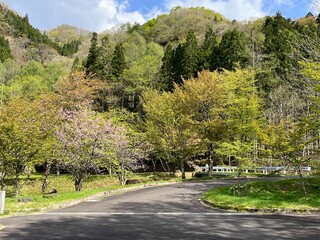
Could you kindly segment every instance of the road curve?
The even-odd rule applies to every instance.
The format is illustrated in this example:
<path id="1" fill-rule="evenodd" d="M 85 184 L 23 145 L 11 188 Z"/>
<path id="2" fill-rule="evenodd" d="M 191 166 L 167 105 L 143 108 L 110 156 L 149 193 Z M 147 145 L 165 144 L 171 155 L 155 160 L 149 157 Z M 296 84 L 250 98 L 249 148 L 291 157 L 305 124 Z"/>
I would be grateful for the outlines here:
<path id="1" fill-rule="evenodd" d="M 201 204 L 198 199 L 202 192 L 214 187 L 235 184 L 234 180 L 215 180 L 217 181 L 191 182 L 173 184 L 157 187 L 150 187 L 103 199 L 96 199 L 67 208 L 43 214 L 1 219 L 0 223 L 5 227 L 0 231 L 0 239 L 99 239 L 118 240 L 153 239 L 168 240 L 177 239 L 192 240 L 199 239 L 203 240 L 210 239 L 320 239 L 320 215 L 296 215 L 244 214 L 224 211 L 207 207 Z"/>

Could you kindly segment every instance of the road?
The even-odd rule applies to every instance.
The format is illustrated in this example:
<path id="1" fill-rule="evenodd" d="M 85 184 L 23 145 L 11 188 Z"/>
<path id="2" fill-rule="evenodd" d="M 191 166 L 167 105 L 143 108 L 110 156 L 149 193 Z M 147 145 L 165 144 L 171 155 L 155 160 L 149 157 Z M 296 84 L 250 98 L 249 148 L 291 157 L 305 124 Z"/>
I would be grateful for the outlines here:
<path id="1" fill-rule="evenodd" d="M 125 240 L 146 239 L 151 240 L 156 239 L 163 240 L 182 239 L 186 240 L 239 239 L 320 239 L 320 215 L 296 215 L 244 214 L 213 209 L 201 204 L 198 199 L 201 193 L 210 188 L 233 184 L 233 180 L 217 180 L 210 182 L 192 182 L 173 184 L 157 187 L 150 187 L 103 199 L 95 199 L 67 208 L 42 214 L 1 219 L 0 223 L 5 226 L 0 232 L 0 239 L 88 239 Z"/>

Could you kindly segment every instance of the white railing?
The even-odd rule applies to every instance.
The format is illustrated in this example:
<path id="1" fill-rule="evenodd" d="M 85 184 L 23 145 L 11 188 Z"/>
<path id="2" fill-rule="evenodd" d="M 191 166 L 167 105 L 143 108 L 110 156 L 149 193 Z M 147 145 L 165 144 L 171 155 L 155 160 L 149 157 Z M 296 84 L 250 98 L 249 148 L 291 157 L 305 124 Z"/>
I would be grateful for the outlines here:
<path id="1" fill-rule="evenodd" d="M 249 169 L 241 169 L 246 173 L 250 172 L 248 171 L 254 171 L 252 172 L 257 173 L 268 174 L 275 171 L 281 171 L 281 173 L 285 174 L 290 171 L 291 172 L 295 172 L 295 174 L 298 174 L 298 167 L 290 168 L 282 166 L 272 166 L 274 167 L 267 166 L 264 166 L 260 167 L 256 167 Z M 215 174 L 230 174 L 235 172 L 239 168 L 235 166 L 213 166 L 211 171 Z M 306 166 L 308 167 L 300 167 L 300 171 L 305 172 L 309 175 L 311 171 L 311 166 Z M 209 170 L 209 166 L 207 165 L 200 167 L 200 168 L 202 172 L 208 172 Z"/>

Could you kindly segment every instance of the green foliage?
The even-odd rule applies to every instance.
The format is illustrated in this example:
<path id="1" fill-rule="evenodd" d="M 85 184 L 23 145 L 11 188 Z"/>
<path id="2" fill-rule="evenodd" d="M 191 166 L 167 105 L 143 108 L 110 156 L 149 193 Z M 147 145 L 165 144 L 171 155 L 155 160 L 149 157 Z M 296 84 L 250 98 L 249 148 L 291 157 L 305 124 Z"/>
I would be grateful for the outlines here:
<path id="1" fill-rule="evenodd" d="M 102 38 L 101 43 L 100 47 L 99 45 L 98 53 L 97 66 L 98 64 L 97 75 L 100 79 L 107 80 L 111 75 L 111 69 L 112 51 L 109 37 L 110 36 L 106 35 Z"/>
<path id="2" fill-rule="evenodd" d="M 237 67 L 245 67 L 248 63 L 248 51 L 245 37 L 243 33 L 238 31 L 234 28 L 233 30 L 226 32 L 222 37 L 221 43 L 220 43 L 218 51 L 218 57 L 219 61 L 218 63 L 218 67 L 223 68 L 229 70 L 233 70 Z M 214 59 L 211 60 L 214 61 Z M 213 58 L 215 57 L 214 55 Z"/>
<path id="3" fill-rule="evenodd" d="M 162 76 L 162 83 L 165 83 L 164 89 L 169 90 L 169 91 L 173 90 L 174 83 L 182 84 L 184 79 L 188 79 L 192 77 L 196 77 L 198 72 L 201 67 L 200 56 L 201 58 L 201 52 L 198 46 L 197 40 L 195 35 L 193 31 L 189 31 L 187 38 L 185 43 L 179 44 L 176 48 L 172 50 L 170 44 L 166 50 L 165 56 L 162 60 L 161 74 Z"/>
<path id="4" fill-rule="evenodd" d="M 79 41 L 83 42 L 89 38 L 90 38 L 91 34 L 89 31 L 65 24 L 64 24 L 48 31 L 47 32 L 48 37 L 53 41 L 62 46 L 73 41 Z"/>
<path id="5" fill-rule="evenodd" d="M 87 74 L 93 74 L 97 72 L 98 62 L 97 64 L 98 56 L 98 34 L 95 32 L 93 32 L 91 40 L 91 43 L 88 55 L 86 61 L 85 66 Z"/>
<path id="6" fill-rule="evenodd" d="M 282 16 L 280 12 L 278 12 L 275 17 L 267 17 L 265 21 L 265 26 L 264 24 L 263 32 L 265 35 L 265 50 L 267 54 L 272 54 L 275 58 L 279 60 L 279 64 L 275 69 L 277 74 L 282 75 L 289 72 L 292 68 L 292 66 L 296 66 L 294 61 L 290 55 L 293 51 L 293 41 L 296 37 L 296 34 L 293 23 L 290 19 L 286 19 Z"/>
<path id="7" fill-rule="evenodd" d="M 164 158 L 170 156 L 179 160 L 185 159 L 201 150 L 208 149 L 210 151 L 217 150 L 220 154 L 228 156 L 230 152 L 223 152 L 218 146 L 228 144 L 236 151 L 232 152 L 233 157 L 236 158 L 239 164 L 248 165 L 250 158 L 254 156 L 253 141 L 257 139 L 260 128 L 260 104 L 255 84 L 254 72 L 247 70 L 238 70 L 234 72 L 211 73 L 207 72 L 201 73 L 197 79 L 187 80 L 180 86 L 177 85 L 172 93 L 166 93 L 148 92 L 143 95 L 144 99 L 144 108 L 146 115 L 146 128 L 148 139 L 158 153 Z"/>
<path id="8" fill-rule="evenodd" d="M 78 52 L 79 46 L 81 43 L 81 41 L 77 40 L 73 40 L 70 42 L 66 43 L 59 49 L 59 53 L 63 56 L 71 56 L 76 53 Z"/>
<path id="9" fill-rule="evenodd" d="M 202 59 L 199 61 L 202 61 L 201 66 L 203 69 L 210 70 L 214 70 L 218 68 L 219 61 L 218 54 L 218 46 L 219 46 L 218 42 L 217 37 L 212 28 L 210 28 L 206 31 L 205 38 L 202 48 Z"/>
<path id="10" fill-rule="evenodd" d="M 13 57 L 12 56 L 12 55 L 8 41 L 4 38 L 5 37 L 0 35 L 0 62 L 4 62 L 6 60 Z"/>
<path id="11" fill-rule="evenodd" d="M 183 46 L 184 52 L 183 57 L 181 61 L 182 69 L 183 72 L 182 77 L 184 79 L 188 79 L 196 76 L 199 69 L 199 65 L 200 55 L 199 57 L 200 49 L 199 51 L 197 40 L 195 35 L 193 31 L 189 31 L 187 36 L 186 41 Z"/>
<path id="12" fill-rule="evenodd" d="M 224 24 L 226 22 L 221 14 L 215 12 L 204 8 L 199 7 L 195 8 L 185 8 L 179 7 L 172 10 L 169 14 L 165 14 L 161 15 L 156 18 L 149 21 L 143 25 L 138 30 L 146 39 L 154 41 L 164 46 L 170 42 L 174 41 L 178 42 L 181 40 L 186 38 L 190 30 L 195 32 L 196 36 L 202 35 L 204 32 L 214 24 L 216 29 L 220 24 Z"/>
<path id="13" fill-rule="evenodd" d="M 41 148 L 44 144 L 48 135 L 54 126 L 55 113 L 49 115 L 48 106 L 44 105 L 42 99 L 33 101 L 22 99 L 14 99 L 6 105 L 2 105 L 0 109 L 0 151 L 2 172 L 9 174 L 15 177 L 15 187 L 16 191 L 15 194 L 18 198 L 19 190 L 19 178 L 24 172 L 26 167 L 32 168 L 34 161 L 37 159 L 37 155 Z"/>
<path id="14" fill-rule="evenodd" d="M 61 65 L 55 64 L 51 64 L 45 67 L 40 62 L 31 61 L 25 66 L 21 68 L 14 62 L 10 61 L 5 62 L 6 69 L 4 79 L 4 84 L 2 85 L 2 89 L 0 99 L 3 101 L 8 101 L 11 97 L 18 96 L 31 96 L 36 97 L 42 93 L 51 92 L 54 90 L 55 85 L 58 80 L 64 73 Z"/>
<path id="15" fill-rule="evenodd" d="M 125 50 L 122 43 L 120 43 L 115 46 L 115 50 L 112 57 L 111 64 L 111 73 L 114 78 L 117 79 L 120 77 L 127 66 L 127 65 L 125 57 Z"/>
<path id="16" fill-rule="evenodd" d="M 192 127 L 192 120 L 191 116 L 183 113 L 183 109 L 181 107 L 181 100 L 178 94 L 162 93 L 151 91 L 146 93 L 143 95 L 144 105 L 144 109 L 146 113 L 146 120 L 145 125 L 147 137 L 153 148 L 153 150 L 160 157 L 167 160 L 172 161 L 179 165 L 182 173 L 182 178 L 185 178 L 184 164 L 187 159 L 192 156 L 193 153 L 198 144 L 199 139 L 196 131 Z"/>

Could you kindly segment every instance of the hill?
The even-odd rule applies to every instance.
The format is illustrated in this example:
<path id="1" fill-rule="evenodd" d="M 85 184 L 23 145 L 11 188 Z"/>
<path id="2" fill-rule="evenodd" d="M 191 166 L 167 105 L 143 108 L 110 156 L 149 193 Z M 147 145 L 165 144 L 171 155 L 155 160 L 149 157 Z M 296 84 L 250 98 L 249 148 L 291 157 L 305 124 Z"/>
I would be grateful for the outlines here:
<path id="1" fill-rule="evenodd" d="M 55 58 L 59 56 L 58 49 L 59 51 L 59 46 L 54 42 L 50 40 L 46 34 L 35 28 L 29 23 L 28 14 L 22 17 L 18 14 L 10 9 L 4 4 L 0 2 L 0 35 L 5 37 L 7 41 L 8 40 L 12 54 L 14 59 L 21 64 L 24 64 L 31 60 L 35 60 L 40 62 L 47 63 L 51 62 Z"/>
<path id="2" fill-rule="evenodd" d="M 68 25 L 69 24 L 64 24 L 48 31 L 47 34 L 50 39 L 56 43 L 60 45 L 61 45 L 65 44 L 74 40 L 82 40 L 80 41 L 87 39 L 91 36 L 91 32 L 83 29 Z"/>
<path id="3" fill-rule="evenodd" d="M 206 9 L 202 7 L 192 8 L 187 8 L 177 7 L 172 9 L 170 13 L 161 15 L 149 21 L 141 26 L 140 25 L 136 25 L 131 28 L 131 31 L 137 31 L 147 39 L 158 43 L 165 46 L 169 42 L 178 42 L 185 38 L 190 30 L 194 32 L 198 36 L 204 38 L 204 33 L 208 28 L 212 28 L 216 30 L 225 28 L 231 21 L 225 19 L 222 15 L 211 10 Z"/>

